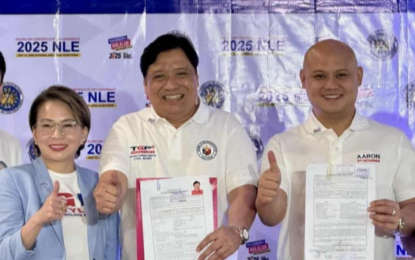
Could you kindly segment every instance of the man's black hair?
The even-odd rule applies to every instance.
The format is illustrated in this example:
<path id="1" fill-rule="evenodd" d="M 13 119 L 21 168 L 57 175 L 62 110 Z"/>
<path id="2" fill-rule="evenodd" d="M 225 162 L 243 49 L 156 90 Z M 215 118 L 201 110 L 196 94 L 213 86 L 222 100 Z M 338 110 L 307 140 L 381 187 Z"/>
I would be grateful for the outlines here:
<path id="1" fill-rule="evenodd" d="M 195 181 L 193 184 L 194 187 L 195 184 L 199 184 L 200 186 L 200 182 L 199 181 Z"/>
<path id="2" fill-rule="evenodd" d="M 4 79 L 4 76 L 6 72 L 6 65 L 4 57 L 1 51 L 0 52 L 0 71 L 1 79 L 0 84 L 2 84 Z"/>
<path id="3" fill-rule="evenodd" d="M 151 43 L 145 48 L 141 57 L 140 64 L 141 71 L 145 79 L 148 69 L 156 60 L 158 55 L 162 52 L 167 51 L 174 49 L 179 48 L 184 52 L 197 73 L 197 68 L 199 61 L 198 56 L 191 41 L 185 36 L 177 33 L 169 33 L 160 36 Z"/>

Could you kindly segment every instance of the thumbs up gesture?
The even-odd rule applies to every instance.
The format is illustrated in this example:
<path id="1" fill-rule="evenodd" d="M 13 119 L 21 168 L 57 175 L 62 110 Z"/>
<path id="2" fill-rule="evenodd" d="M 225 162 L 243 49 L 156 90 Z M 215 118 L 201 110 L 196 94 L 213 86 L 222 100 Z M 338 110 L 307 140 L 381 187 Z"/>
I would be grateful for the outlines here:
<path id="1" fill-rule="evenodd" d="M 96 203 L 98 211 L 105 214 L 109 214 L 113 213 L 118 210 L 119 199 L 122 191 L 122 183 L 116 171 L 111 171 L 109 178 L 101 178 L 97 186 L 94 191 L 94 196 Z"/>
<path id="2" fill-rule="evenodd" d="M 268 159 L 270 168 L 265 171 L 261 176 L 258 182 L 258 188 L 257 203 L 264 205 L 269 203 L 273 201 L 277 197 L 279 189 L 281 182 L 281 174 L 277 164 L 276 158 L 273 152 L 269 150 L 268 155 Z"/>
<path id="3" fill-rule="evenodd" d="M 60 185 L 58 181 L 55 181 L 53 186 L 53 190 L 52 192 L 47 198 L 41 209 L 37 212 L 37 216 L 38 222 L 44 225 L 45 224 L 58 220 L 62 219 L 62 218 L 66 212 L 67 206 L 66 198 L 62 197 L 59 197 L 58 192 L 59 194 Z"/>

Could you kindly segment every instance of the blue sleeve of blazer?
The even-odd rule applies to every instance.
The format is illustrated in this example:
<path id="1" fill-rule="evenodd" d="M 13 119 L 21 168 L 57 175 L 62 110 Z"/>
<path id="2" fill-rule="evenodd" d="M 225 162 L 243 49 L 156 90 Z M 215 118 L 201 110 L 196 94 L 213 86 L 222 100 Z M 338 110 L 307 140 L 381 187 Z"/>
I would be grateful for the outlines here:
<path id="1" fill-rule="evenodd" d="M 12 172 L 16 171 L 16 169 L 10 168 L 0 171 L 0 201 L 1 205 L 0 210 L 0 259 L 4 260 L 13 259 L 28 259 L 35 254 L 35 250 L 28 251 L 24 248 L 21 237 L 21 229 L 26 222 L 25 214 L 28 200 L 21 198 L 31 192 L 20 194 L 17 185 L 25 186 L 23 183 L 17 184 L 12 177 Z"/>
<path id="2" fill-rule="evenodd" d="M 33 163 L 5 169 L 0 172 L 0 260 L 23 259 L 37 260 L 52 259 L 65 259 L 65 249 L 63 239 L 63 234 L 61 221 L 55 221 L 46 225 L 41 229 L 34 246 L 31 250 L 25 250 L 21 238 L 21 229 L 27 222 L 42 206 L 46 199 L 52 191 L 53 185 L 45 165 L 39 157 Z M 93 195 L 93 191 L 98 181 L 98 174 L 90 170 L 80 167 L 76 165 L 79 186 L 85 202 L 85 209 L 87 216 L 88 244 L 90 259 L 108 259 L 115 260 L 117 254 L 118 236 L 117 214 L 103 215 L 98 213 Z"/>

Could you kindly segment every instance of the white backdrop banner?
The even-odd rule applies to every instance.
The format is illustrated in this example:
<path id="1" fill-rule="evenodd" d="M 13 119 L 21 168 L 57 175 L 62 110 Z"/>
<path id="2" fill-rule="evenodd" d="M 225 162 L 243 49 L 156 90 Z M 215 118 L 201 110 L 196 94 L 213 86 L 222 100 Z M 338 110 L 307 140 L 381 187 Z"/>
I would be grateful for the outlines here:
<path id="1" fill-rule="evenodd" d="M 351 12 L 319 13 L 312 12 L 290 13 L 262 11 L 258 8 L 256 12 L 237 13 L 211 12 L 179 13 L 97 14 L 66 14 L 0 15 L 0 49 L 4 54 L 7 65 L 3 98 L 0 108 L 0 123 L 2 128 L 19 138 L 26 153 L 24 161 L 29 162 L 34 150 L 28 122 L 28 111 L 33 100 L 42 90 L 53 84 L 62 84 L 74 89 L 83 97 L 90 107 L 92 114 L 92 126 L 86 146 L 77 162 L 85 167 L 97 170 L 102 145 L 113 123 L 122 115 L 144 108 L 149 103 L 144 94 L 139 62 L 144 47 L 160 35 L 172 31 L 185 34 L 191 38 L 200 57 L 199 74 L 200 80 L 199 95 L 206 104 L 231 112 L 241 121 L 256 147 L 259 161 L 265 145 L 272 136 L 302 123 L 309 113 L 310 105 L 298 77 L 305 51 L 318 40 L 329 38 L 339 39 L 350 45 L 356 52 L 359 63 L 365 70 L 363 83 L 359 90 L 357 105 L 358 112 L 375 120 L 401 128 L 415 145 L 415 13 L 355 13 Z M 256 260 L 276 259 L 276 249 L 279 227 L 267 228 L 257 219 L 252 229 L 250 243 L 240 248 L 239 259 Z M 397 259 L 410 259 L 401 245 L 397 242 L 396 253 Z M 322 0 L 321 11 L 331 7 Z M 299 3 L 297 10 L 308 9 Z M 380 6 L 367 5 L 374 10 Z"/>

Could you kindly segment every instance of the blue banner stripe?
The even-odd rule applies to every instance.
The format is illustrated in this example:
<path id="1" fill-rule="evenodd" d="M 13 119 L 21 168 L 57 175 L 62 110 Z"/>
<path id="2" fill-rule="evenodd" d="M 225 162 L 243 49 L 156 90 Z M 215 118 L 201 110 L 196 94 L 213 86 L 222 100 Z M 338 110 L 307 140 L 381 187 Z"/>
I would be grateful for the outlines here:
<path id="1" fill-rule="evenodd" d="M 111 0 L 57 0 L 53 1 L 47 0 L 21 0 L 17 1 L 13 0 L 0 0 L 0 14 L 54 14 L 58 13 L 63 14 L 107 14 L 144 13 L 146 1 L 128 0 L 121 0 L 117 1 Z"/>
<path id="2" fill-rule="evenodd" d="M 57 0 L 53 1 L 47 0 L 1 0 L 0 9 L 0 14 L 53 14 L 57 13 L 66 14 L 104 14 L 137 13 L 224 13 L 310 13 L 317 12 L 330 13 L 334 12 L 357 13 L 370 13 L 415 12 L 415 0 L 355 0 L 351 1 L 325 0 L 316 0 L 312 1 L 296 0 L 287 1 L 277 0 L 173 0 L 148 0 L 144 1 L 130 0 Z"/>

